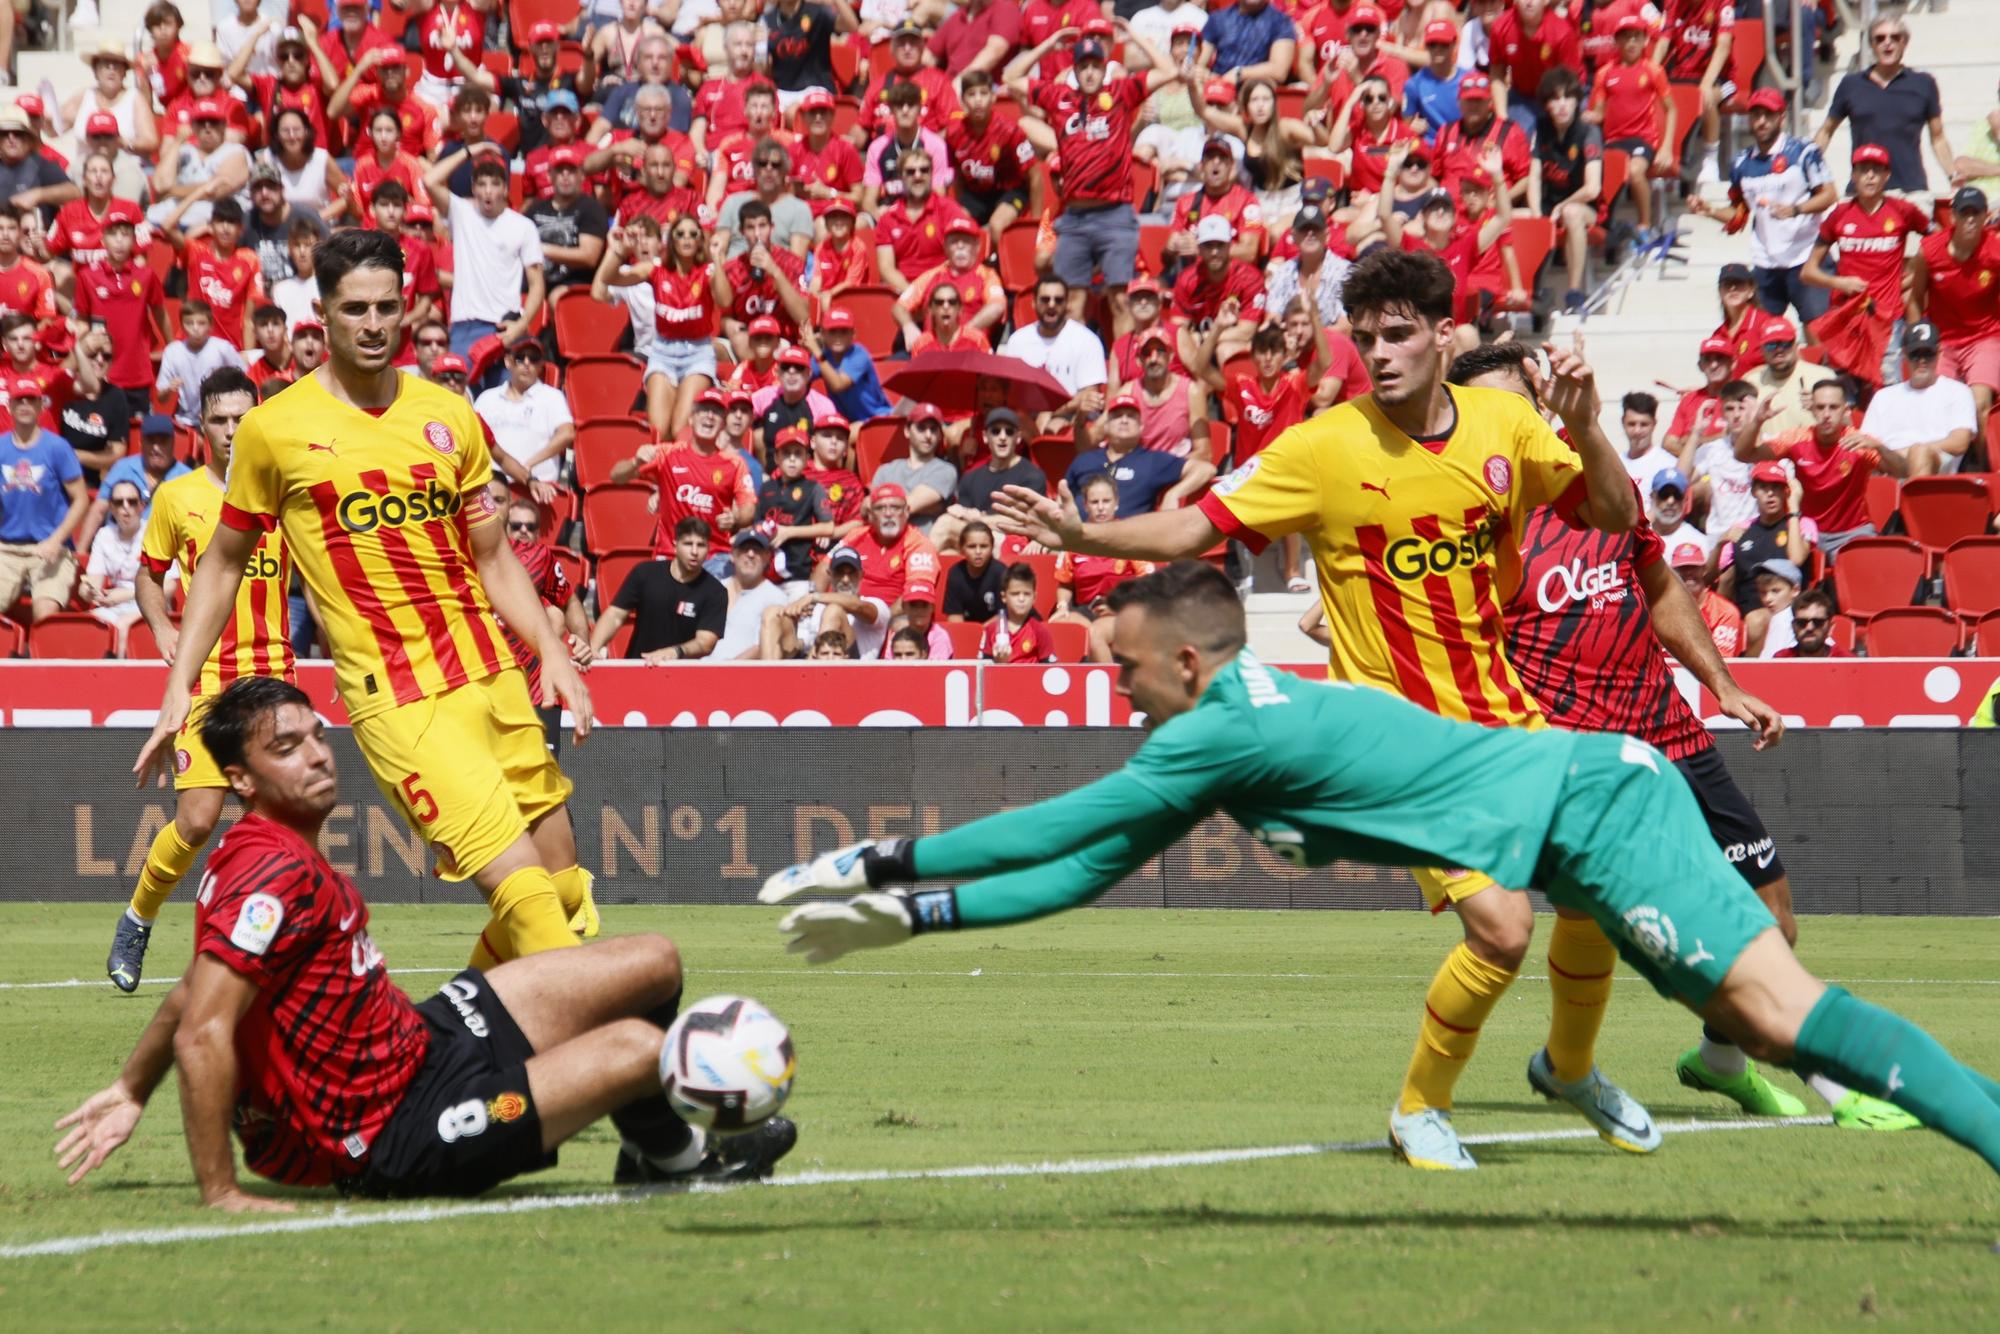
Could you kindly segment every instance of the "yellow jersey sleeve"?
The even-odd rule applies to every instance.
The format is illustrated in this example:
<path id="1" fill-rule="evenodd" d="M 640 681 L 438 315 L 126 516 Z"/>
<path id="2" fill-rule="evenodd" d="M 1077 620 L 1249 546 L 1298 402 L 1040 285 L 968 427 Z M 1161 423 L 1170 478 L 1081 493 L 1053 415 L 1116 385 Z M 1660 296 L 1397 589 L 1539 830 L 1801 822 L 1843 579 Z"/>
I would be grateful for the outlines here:
<path id="1" fill-rule="evenodd" d="M 179 539 L 179 510 L 177 489 L 163 484 L 156 492 L 142 540 L 141 561 L 156 574 L 163 575 L 180 558 Z"/>
<path id="2" fill-rule="evenodd" d="M 1510 424 L 1511 449 L 1519 482 L 1512 490 L 1511 516 L 1516 533 L 1523 531 L 1529 511 L 1551 504 L 1568 520 L 1588 497 L 1581 460 L 1574 447 L 1563 439 L 1527 402 L 1515 394 L 1496 391 L 1515 415 Z"/>
<path id="3" fill-rule="evenodd" d="M 464 519 L 468 531 L 503 517 L 503 509 L 492 501 L 488 489 L 496 477 L 485 423 L 468 403 L 453 405 L 460 409 L 458 431 L 466 440 L 465 447 L 458 451 L 459 463 L 457 482 L 462 502 Z"/>
<path id="4" fill-rule="evenodd" d="M 1271 539 L 1303 531 L 1319 524 L 1323 501 L 1322 481 L 1317 457 L 1318 437 L 1326 430 L 1330 415 L 1288 428 L 1268 447 L 1214 483 L 1197 508 L 1228 536 L 1260 553 Z"/>
<path id="5" fill-rule="evenodd" d="M 227 472 L 221 522 L 240 530 L 272 530 L 277 526 L 282 499 L 282 480 L 275 456 L 259 418 L 272 408 L 260 407 L 247 414 L 239 425 L 231 450 L 230 464 Z"/>

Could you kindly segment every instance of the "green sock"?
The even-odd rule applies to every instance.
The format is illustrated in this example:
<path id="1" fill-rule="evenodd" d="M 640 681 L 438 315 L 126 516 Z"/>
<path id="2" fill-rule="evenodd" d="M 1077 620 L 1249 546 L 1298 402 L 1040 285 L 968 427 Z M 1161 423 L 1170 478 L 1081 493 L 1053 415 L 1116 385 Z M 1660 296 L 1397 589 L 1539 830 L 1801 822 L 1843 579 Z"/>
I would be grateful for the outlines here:
<path id="1" fill-rule="evenodd" d="M 1803 1074 L 1823 1073 L 1854 1089 L 1890 1101 L 1978 1154 L 2000 1172 L 2000 1105 L 1990 1095 L 1994 1082 L 1970 1075 L 1932 1036 L 1895 1014 L 1851 996 L 1841 988 L 1830 986 L 1805 1021 L 1797 1038 L 1794 1064 Z"/>

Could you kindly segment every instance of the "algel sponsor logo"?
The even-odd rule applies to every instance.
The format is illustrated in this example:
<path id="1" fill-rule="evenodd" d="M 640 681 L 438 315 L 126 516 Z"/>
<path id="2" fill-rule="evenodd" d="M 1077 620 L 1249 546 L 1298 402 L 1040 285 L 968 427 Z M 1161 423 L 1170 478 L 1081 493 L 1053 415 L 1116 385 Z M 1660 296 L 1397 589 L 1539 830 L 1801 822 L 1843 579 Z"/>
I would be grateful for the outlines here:
<path id="1" fill-rule="evenodd" d="M 1542 610 L 1549 613 L 1559 612 L 1571 603 L 1589 600 L 1594 610 L 1611 602 L 1622 601 L 1628 589 L 1615 561 L 1587 567 L 1579 558 L 1566 565 L 1556 565 L 1546 571 L 1537 586 L 1537 599 Z"/>

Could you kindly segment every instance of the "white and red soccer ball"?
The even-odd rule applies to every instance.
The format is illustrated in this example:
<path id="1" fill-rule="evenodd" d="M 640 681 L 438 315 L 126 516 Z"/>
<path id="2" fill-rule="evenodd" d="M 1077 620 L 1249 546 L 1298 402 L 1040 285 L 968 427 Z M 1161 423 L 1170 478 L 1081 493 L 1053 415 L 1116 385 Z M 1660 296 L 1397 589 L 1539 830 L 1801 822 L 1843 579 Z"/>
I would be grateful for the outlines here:
<path id="1" fill-rule="evenodd" d="M 752 1129 L 779 1111 L 789 1095 L 797 1068 L 792 1039 L 784 1024 L 754 999 L 725 995 L 706 998 L 686 1007 L 669 1029 L 660 1055 L 660 1077 L 665 1094 L 676 1113 L 689 1123 L 727 1135 Z"/>

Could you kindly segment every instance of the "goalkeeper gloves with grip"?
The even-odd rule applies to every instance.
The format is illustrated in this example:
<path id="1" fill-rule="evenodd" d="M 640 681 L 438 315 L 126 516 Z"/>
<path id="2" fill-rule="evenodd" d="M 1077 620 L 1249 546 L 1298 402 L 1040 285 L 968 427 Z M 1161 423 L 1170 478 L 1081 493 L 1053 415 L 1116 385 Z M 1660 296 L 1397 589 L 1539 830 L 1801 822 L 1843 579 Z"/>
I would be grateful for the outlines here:
<path id="1" fill-rule="evenodd" d="M 786 947 L 789 953 L 804 954 L 809 964 L 827 963 L 857 949 L 886 947 L 927 932 L 959 928 L 955 889 L 942 889 L 907 893 L 865 892 L 842 902 L 806 903 L 787 914 L 778 925 L 781 932 L 793 935 Z"/>
<path id="2" fill-rule="evenodd" d="M 900 838 L 879 841 L 867 840 L 824 853 L 807 862 L 796 864 L 769 877 L 758 893 L 760 903 L 775 904 L 809 891 L 855 891 L 916 882 L 912 853 L 913 839 Z"/>

